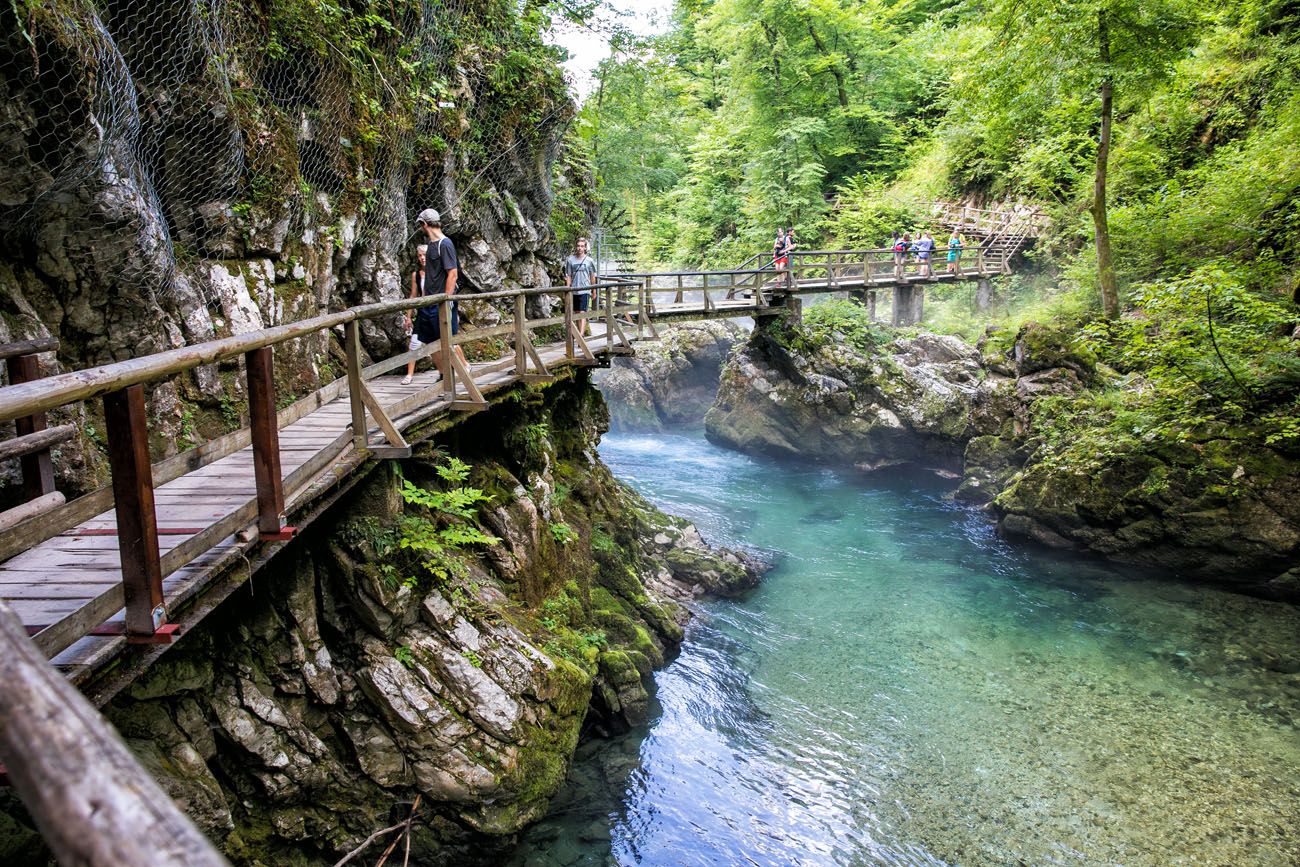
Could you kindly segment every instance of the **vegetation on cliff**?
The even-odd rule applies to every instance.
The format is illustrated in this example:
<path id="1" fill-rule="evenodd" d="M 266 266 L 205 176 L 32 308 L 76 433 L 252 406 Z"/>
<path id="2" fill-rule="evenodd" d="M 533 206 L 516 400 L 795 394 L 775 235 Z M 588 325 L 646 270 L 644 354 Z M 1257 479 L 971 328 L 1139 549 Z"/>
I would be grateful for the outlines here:
<path id="1" fill-rule="evenodd" d="M 1015 377 L 1017 347 L 1089 358 L 1090 374 L 1059 366 L 1019 372 L 1034 378 L 1062 369 L 1050 386 L 1037 382 L 1013 437 L 982 440 L 977 450 L 999 464 L 997 508 L 1029 520 L 1040 513 L 1058 541 L 1098 524 L 1112 529 L 1196 508 L 1225 520 L 1282 491 L 1300 456 L 1300 163 L 1294 143 L 1300 133 L 1300 21 L 1292 4 L 1271 0 L 1233 0 L 1210 7 L 1184 0 L 1039 3 L 843 0 L 805 5 L 763 0 L 678 3 L 670 32 L 610 61 L 602 68 L 603 98 L 584 107 L 590 136 L 603 145 L 596 165 L 604 194 L 633 213 L 638 251 L 643 260 L 731 264 L 768 247 L 775 224 L 795 224 L 804 247 L 881 247 L 892 231 L 924 228 L 924 200 L 1028 201 L 1047 211 L 1053 223 L 1012 277 L 999 280 L 993 310 L 977 309 L 974 286 L 928 287 L 928 327 L 980 343 L 986 363 Z M 860 352 L 889 356 L 888 337 L 834 306 L 782 338 L 795 354 L 814 358 L 824 342 L 844 341 Z M 606 147 L 648 129 L 636 161 L 618 158 Z M 1110 480 L 1091 497 L 1074 480 Z M 1201 532 L 1186 524 L 1160 530 L 1191 539 Z M 1100 498 L 1130 503 L 1118 512 L 1100 507 Z M 1285 551 L 1293 526 L 1274 537 Z"/>

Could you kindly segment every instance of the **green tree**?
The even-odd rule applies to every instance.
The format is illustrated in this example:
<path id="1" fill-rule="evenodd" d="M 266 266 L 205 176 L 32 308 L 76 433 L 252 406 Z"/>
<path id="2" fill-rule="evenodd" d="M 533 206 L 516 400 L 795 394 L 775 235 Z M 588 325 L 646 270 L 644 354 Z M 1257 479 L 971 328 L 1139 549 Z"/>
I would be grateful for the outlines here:
<path id="1" fill-rule="evenodd" d="M 1193 0 L 994 0 L 984 38 L 972 42 L 966 62 L 975 69 L 977 58 L 986 74 L 965 81 L 968 98 L 992 101 L 994 112 L 999 102 L 1030 104 L 1039 112 L 1048 113 L 1053 102 L 1083 106 L 1092 115 L 1096 138 L 1090 205 L 1097 262 L 1097 277 L 1105 314 L 1112 319 L 1119 314 L 1119 298 L 1111 245 L 1107 204 L 1108 179 L 1117 94 L 1131 92 L 1128 103 L 1137 104 L 1136 95 L 1148 93 L 1172 71 L 1174 61 L 1186 52 L 1196 32 L 1198 14 Z"/>

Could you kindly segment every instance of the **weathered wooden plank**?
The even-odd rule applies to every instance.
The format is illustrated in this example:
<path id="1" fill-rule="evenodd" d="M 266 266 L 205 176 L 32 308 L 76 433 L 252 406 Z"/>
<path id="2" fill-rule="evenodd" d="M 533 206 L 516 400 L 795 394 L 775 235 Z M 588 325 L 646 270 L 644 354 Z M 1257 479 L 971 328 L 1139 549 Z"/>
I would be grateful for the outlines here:
<path id="1" fill-rule="evenodd" d="M 163 574 L 169 575 L 207 551 L 219 542 L 246 527 L 256 519 L 258 511 L 256 500 L 251 500 L 208 527 L 201 533 L 187 538 L 161 558 L 161 567 Z"/>

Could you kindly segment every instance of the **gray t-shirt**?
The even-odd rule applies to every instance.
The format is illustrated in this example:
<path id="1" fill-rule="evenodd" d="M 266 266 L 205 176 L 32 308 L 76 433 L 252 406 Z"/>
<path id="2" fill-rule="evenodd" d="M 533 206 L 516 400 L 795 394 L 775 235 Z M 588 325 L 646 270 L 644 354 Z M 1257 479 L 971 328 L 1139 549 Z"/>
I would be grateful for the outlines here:
<path id="1" fill-rule="evenodd" d="M 576 288 L 592 286 L 595 281 L 596 271 L 596 262 L 589 256 L 579 257 L 571 254 L 564 263 L 564 272 L 571 280 L 571 285 Z"/>

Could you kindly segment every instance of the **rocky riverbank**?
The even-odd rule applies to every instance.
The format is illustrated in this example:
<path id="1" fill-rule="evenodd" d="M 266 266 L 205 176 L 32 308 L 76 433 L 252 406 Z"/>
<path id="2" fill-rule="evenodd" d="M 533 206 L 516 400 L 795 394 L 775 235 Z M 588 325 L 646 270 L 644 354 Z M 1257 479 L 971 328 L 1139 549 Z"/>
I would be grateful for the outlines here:
<path id="1" fill-rule="evenodd" d="M 710 549 L 694 528 L 655 509 L 611 476 L 594 451 L 608 420 L 601 396 L 582 378 L 539 389 L 523 388 L 424 447 L 414 460 L 377 465 L 369 477 L 250 583 L 192 631 L 104 710 L 148 768 L 236 864 L 276 866 L 333 863 L 373 832 L 405 817 L 419 796 L 412 864 L 490 864 L 518 831 L 544 814 L 581 738 L 626 730 L 647 718 L 653 671 L 676 652 L 689 611 L 682 603 L 699 595 L 738 593 L 758 581 L 759 565 L 741 553 Z M 0 862 L 44 864 L 38 838 L 9 799 L 10 816 L 0 822 Z M 452 456 L 473 468 L 462 482 L 450 470 Z M 457 542 L 475 531 L 494 537 L 495 543 Z M 457 502 L 470 502 L 466 518 L 456 517 Z"/>
<path id="2" fill-rule="evenodd" d="M 1116 373 L 1104 369 L 1069 335 L 1032 323 L 1014 335 L 991 334 L 976 347 L 950 336 L 887 332 L 838 307 L 795 328 L 780 325 L 759 331 L 725 365 L 717 400 L 705 418 L 711 440 L 747 452 L 820 461 L 872 471 L 903 464 L 923 466 L 960 479 L 957 498 L 989 509 L 1003 534 L 1061 548 L 1091 551 L 1121 561 L 1168 569 L 1192 579 L 1220 582 L 1271 597 L 1300 600 L 1300 458 L 1266 446 L 1206 434 L 1179 444 L 1095 455 L 1096 466 L 1087 470 L 1059 461 L 1058 437 L 1069 435 L 1053 417 L 1062 399 L 1116 385 Z"/>

